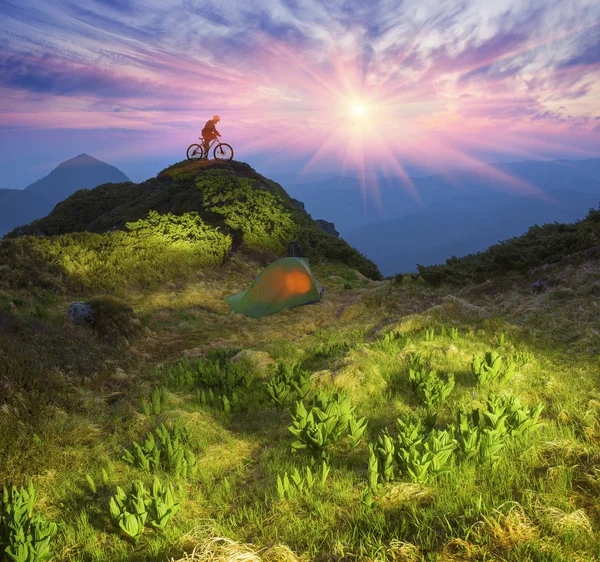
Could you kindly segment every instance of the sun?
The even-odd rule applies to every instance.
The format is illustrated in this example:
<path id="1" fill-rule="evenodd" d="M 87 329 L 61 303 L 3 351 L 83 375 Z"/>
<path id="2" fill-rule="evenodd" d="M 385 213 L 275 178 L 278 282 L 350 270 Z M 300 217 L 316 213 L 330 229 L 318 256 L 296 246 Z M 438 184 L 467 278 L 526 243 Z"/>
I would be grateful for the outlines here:
<path id="1" fill-rule="evenodd" d="M 354 101 L 350 103 L 350 112 L 353 117 L 357 118 L 361 118 L 366 117 L 369 112 L 369 106 L 365 102 L 361 101 Z"/>
<path id="2" fill-rule="evenodd" d="M 346 107 L 346 113 L 354 119 L 361 120 L 367 117 L 372 111 L 371 105 L 368 100 L 353 97 L 349 99 L 346 99 L 344 104 Z"/>

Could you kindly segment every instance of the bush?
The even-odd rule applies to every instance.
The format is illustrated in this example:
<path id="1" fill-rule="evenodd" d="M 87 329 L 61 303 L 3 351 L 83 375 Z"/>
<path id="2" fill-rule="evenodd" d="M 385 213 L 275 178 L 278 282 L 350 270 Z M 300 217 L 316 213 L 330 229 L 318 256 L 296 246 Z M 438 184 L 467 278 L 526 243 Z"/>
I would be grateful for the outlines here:
<path id="1" fill-rule="evenodd" d="M 195 185 L 203 191 L 205 208 L 224 217 L 224 222 L 230 228 L 242 233 L 242 241 L 249 246 L 262 247 L 283 252 L 289 240 L 295 238 L 297 226 L 291 214 L 286 211 L 282 199 L 264 188 L 255 180 L 237 177 L 234 173 L 217 170 L 208 170 L 199 176 Z"/>
<path id="2" fill-rule="evenodd" d="M 510 239 L 489 247 L 487 250 L 459 258 L 454 256 L 441 265 L 418 266 L 418 270 L 424 280 L 433 285 L 438 285 L 444 282 L 462 285 L 473 283 L 480 283 L 491 277 L 503 275 L 511 271 L 522 273 L 540 265 L 555 263 L 571 254 L 597 247 L 600 236 L 600 207 L 599 210 L 591 209 L 585 219 L 571 224 L 552 223 L 541 226 L 537 225 L 531 226 L 524 235 Z"/>

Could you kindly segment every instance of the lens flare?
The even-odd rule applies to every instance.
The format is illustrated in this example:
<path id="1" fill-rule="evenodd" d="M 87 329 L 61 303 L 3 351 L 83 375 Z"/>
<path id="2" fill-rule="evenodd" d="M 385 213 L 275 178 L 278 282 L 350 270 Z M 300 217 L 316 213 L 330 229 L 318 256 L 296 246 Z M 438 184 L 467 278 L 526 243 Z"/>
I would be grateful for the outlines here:
<path id="1" fill-rule="evenodd" d="M 361 101 L 357 101 L 355 102 L 351 102 L 350 107 L 350 112 L 353 117 L 358 118 L 362 118 L 366 116 L 369 112 L 369 108 L 367 104 Z"/>

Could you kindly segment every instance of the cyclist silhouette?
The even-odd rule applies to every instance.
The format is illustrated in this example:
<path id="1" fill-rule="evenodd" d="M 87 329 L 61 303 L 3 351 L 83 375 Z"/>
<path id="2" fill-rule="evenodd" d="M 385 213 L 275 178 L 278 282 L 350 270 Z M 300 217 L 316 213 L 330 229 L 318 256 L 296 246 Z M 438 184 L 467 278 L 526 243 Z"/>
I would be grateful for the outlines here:
<path id="1" fill-rule="evenodd" d="M 202 132 L 204 151 L 208 158 L 208 150 L 210 141 L 221 135 L 217 130 L 215 125 L 220 121 L 220 117 L 218 115 L 214 115 L 212 119 L 208 120 L 203 129 L 202 128 Z"/>

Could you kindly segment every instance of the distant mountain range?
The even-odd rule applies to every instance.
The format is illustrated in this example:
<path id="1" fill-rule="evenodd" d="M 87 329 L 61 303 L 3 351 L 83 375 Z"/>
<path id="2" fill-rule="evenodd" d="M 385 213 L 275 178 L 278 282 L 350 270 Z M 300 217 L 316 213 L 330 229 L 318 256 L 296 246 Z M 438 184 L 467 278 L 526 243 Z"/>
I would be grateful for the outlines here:
<path id="1" fill-rule="evenodd" d="M 524 233 L 531 225 L 552 222 L 570 222 L 583 218 L 591 206 L 596 208 L 600 200 L 600 158 L 577 161 L 558 160 L 549 162 L 533 161 L 499 164 L 472 170 L 456 171 L 431 176 L 410 178 L 418 200 L 406 189 L 407 182 L 399 178 L 378 178 L 379 204 L 375 200 L 375 183 L 367 182 L 364 196 L 358 177 L 349 177 L 305 185 L 295 184 L 285 188 L 292 196 L 303 201 L 308 212 L 318 214 L 334 222 L 344 239 L 376 263 L 384 275 L 416 270 L 417 263 L 424 265 L 443 262 L 454 255 L 461 256 L 483 250 L 495 243 Z"/>
<path id="2" fill-rule="evenodd" d="M 50 213 L 58 202 L 62 201 L 78 190 L 86 188 L 90 189 L 105 183 L 115 183 L 131 181 L 121 171 L 114 167 L 86 154 L 81 154 L 76 157 L 62 163 L 43 178 L 33 183 L 22 190 L 8 189 L 0 189 L 0 237 L 18 226 L 27 224 Z"/>

